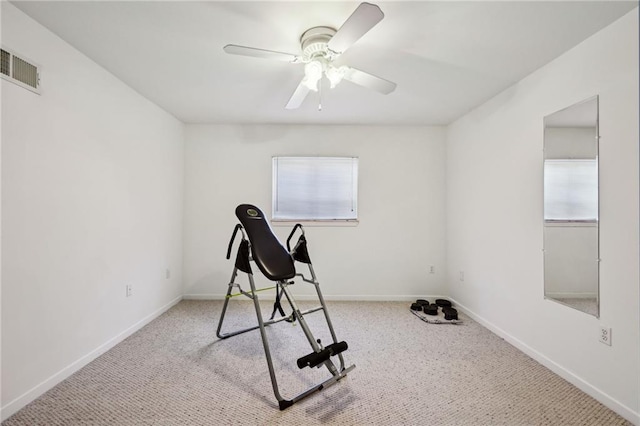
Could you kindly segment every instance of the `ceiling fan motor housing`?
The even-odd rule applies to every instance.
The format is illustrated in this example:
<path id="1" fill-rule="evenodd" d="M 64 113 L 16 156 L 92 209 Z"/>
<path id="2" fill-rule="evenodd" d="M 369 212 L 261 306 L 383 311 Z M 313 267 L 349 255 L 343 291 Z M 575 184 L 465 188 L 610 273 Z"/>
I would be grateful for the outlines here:
<path id="1" fill-rule="evenodd" d="M 333 60 L 333 52 L 330 51 L 327 46 L 328 43 L 336 32 L 333 28 L 322 26 L 311 28 L 304 32 L 300 39 L 304 62 L 308 62 L 320 57 L 329 61 Z"/>

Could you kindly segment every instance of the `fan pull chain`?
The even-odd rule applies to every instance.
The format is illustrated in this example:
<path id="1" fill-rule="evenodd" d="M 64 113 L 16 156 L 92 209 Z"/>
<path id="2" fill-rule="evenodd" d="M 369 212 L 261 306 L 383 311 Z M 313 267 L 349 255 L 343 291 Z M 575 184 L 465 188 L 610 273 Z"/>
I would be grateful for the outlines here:
<path id="1" fill-rule="evenodd" d="M 322 85 L 322 80 L 320 80 L 318 86 L 319 86 L 318 88 L 319 98 L 318 111 L 322 111 Z"/>

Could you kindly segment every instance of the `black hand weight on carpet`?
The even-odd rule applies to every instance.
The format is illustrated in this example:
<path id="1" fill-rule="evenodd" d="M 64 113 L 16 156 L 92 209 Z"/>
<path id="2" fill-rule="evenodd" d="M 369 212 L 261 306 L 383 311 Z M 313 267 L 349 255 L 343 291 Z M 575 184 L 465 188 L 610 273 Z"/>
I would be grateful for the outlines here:
<path id="1" fill-rule="evenodd" d="M 427 300 L 423 299 L 417 299 L 415 303 L 423 306 L 425 305 L 429 305 L 429 302 Z"/>
<path id="2" fill-rule="evenodd" d="M 422 304 L 416 303 L 412 303 L 411 306 L 411 310 L 417 311 L 421 311 L 423 306 Z"/>
<path id="3" fill-rule="evenodd" d="M 436 305 L 430 304 L 432 305 L 424 305 L 423 308 L 424 313 L 428 315 L 434 315 L 434 316 L 438 314 L 438 306 Z"/>
<path id="4" fill-rule="evenodd" d="M 444 307 L 452 307 L 452 303 L 450 301 L 443 299 L 436 299 L 435 303 L 437 306 Z"/>
<path id="5" fill-rule="evenodd" d="M 444 314 L 445 320 L 457 320 L 458 318 L 458 314 L 456 309 L 451 307 L 443 307 L 443 310 L 442 308 Z"/>

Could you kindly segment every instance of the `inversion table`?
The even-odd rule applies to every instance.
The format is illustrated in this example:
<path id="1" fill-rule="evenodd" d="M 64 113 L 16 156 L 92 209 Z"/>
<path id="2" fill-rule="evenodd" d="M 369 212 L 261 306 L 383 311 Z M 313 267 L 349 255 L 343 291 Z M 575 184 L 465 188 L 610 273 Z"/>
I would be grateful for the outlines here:
<path id="1" fill-rule="evenodd" d="M 242 238 L 237 253 L 235 263 L 223 306 L 217 330 L 217 337 L 224 339 L 259 328 L 274 393 L 281 411 L 300 400 L 335 383 L 346 376 L 356 365 L 346 367 L 342 354 L 348 347 L 346 342 L 337 340 L 308 252 L 304 229 L 301 224 L 296 224 L 288 237 L 286 250 L 273 233 L 262 211 L 254 205 L 242 204 L 237 207 L 235 213 L 241 223 L 235 226 L 227 251 L 227 259 L 229 259 L 236 234 L 240 231 Z M 279 391 L 265 327 L 283 321 L 298 322 L 313 351 L 297 360 L 299 369 L 325 366 L 331 375 L 328 379 L 312 387 L 291 399 L 285 399 Z M 258 322 L 256 326 L 222 334 L 222 326 L 230 299 L 237 295 L 243 295 L 253 300 Z M 266 278 L 275 282 L 276 295 L 273 313 L 269 320 L 263 320 L 257 292 L 261 289 L 256 289 L 251 265 L 253 261 Z M 303 311 L 299 309 L 288 287 L 294 283 L 291 279 L 298 275 L 303 281 L 314 285 L 321 306 Z M 323 347 L 320 339 L 316 340 L 303 316 L 319 311 L 323 311 L 333 343 Z M 250 287 L 250 291 L 244 291 L 236 281 L 238 270 L 247 274 Z M 295 262 L 305 263 L 309 267 L 310 279 L 295 271 Z M 293 312 L 286 316 L 281 305 L 283 295 Z M 301 234 L 296 245 L 291 250 L 289 243 L 298 229 Z M 332 360 L 332 356 L 338 356 L 339 367 Z M 280 313 L 281 317 L 274 319 L 276 312 Z M 233 289 L 237 287 L 239 292 L 234 294 Z"/>

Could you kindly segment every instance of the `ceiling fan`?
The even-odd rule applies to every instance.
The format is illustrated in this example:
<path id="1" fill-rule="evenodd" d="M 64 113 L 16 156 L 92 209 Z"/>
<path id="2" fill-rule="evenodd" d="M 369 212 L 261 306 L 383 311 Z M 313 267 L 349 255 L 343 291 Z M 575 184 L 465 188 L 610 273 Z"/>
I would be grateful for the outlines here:
<path id="1" fill-rule="evenodd" d="M 343 65 L 337 67 L 332 63 L 352 45 L 384 18 L 384 14 L 378 6 L 366 2 L 360 4 L 338 30 L 325 26 L 319 26 L 311 28 L 304 32 L 300 38 L 302 54 L 298 55 L 275 51 L 230 44 L 223 47 L 225 53 L 284 61 L 296 64 L 304 64 L 304 76 L 286 105 L 286 109 L 295 109 L 300 106 L 310 91 L 318 91 L 323 74 L 328 80 L 332 89 L 344 79 L 384 94 L 389 94 L 395 90 L 397 84 L 357 69 Z"/>

